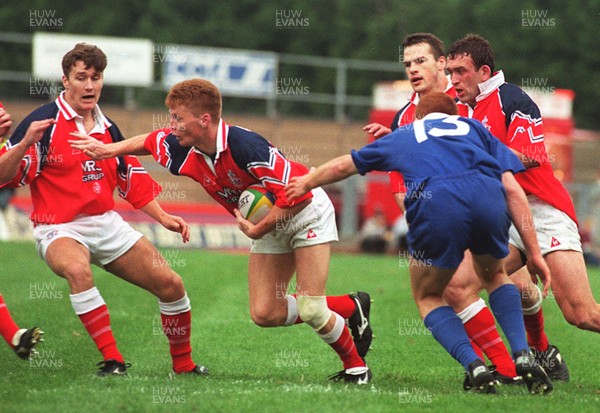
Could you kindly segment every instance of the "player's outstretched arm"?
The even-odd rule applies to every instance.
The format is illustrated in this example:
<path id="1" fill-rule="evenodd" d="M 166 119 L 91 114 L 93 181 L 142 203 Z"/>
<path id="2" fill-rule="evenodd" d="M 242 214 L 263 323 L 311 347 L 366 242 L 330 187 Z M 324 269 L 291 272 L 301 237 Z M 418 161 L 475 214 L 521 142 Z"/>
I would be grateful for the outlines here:
<path id="1" fill-rule="evenodd" d="M 152 200 L 147 204 L 139 209 L 141 210 L 161 224 L 162 226 L 171 231 L 180 233 L 185 244 L 189 241 L 190 233 L 189 225 L 180 217 L 171 215 L 164 211 L 160 205 L 156 200 Z"/>
<path id="2" fill-rule="evenodd" d="M 351 155 L 344 155 L 331 160 L 322 165 L 303 176 L 291 178 L 290 182 L 285 190 L 286 198 L 291 199 L 299 197 L 305 194 L 309 191 L 317 187 L 342 180 L 359 172 L 358 171 L 352 160 Z"/>
<path id="3" fill-rule="evenodd" d="M 21 141 L 15 146 L 0 157 L 0 184 L 4 184 L 12 180 L 17 174 L 23 158 L 27 153 L 30 147 L 41 140 L 47 128 L 56 123 L 55 119 L 44 119 L 46 120 L 35 121 L 31 122 Z"/>
<path id="4" fill-rule="evenodd" d="M 535 229 L 528 202 L 525 193 L 514 177 L 512 172 L 508 171 L 503 173 L 502 177 L 502 181 L 507 193 L 507 202 L 509 211 L 513 222 L 523 241 L 527 254 L 527 265 L 528 269 L 531 274 L 533 283 L 537 283 L 536 275 L 538 276 L 544 285 L 543 292 L 544 297 L 547 295 L 551 281 L 550 271 L 543 257 L 538 243 Z"/>
<path id="5" fill-rule="evenodd" d="M 88 135 L 73 131 L 70 135 L 76 138 L 68 141 L 73 148 L 78 149 L 94 159 L 105 159 L 125 155 L 148 155 L 151 153 L 143 146 L 148 133 L 137 135 L 131 138 L 118 142 L 106 144 Z"/>

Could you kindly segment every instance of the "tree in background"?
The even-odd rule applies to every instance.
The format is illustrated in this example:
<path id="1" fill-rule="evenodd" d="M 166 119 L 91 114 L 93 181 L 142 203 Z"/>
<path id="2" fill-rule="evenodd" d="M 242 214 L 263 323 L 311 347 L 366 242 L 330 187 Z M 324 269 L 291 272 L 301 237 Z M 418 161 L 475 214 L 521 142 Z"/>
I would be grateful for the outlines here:
<path id="1" fill-rule="evenodd" d="M 597 115 L 596 102 L 600 101 L 600 60 L 598 31 L 600 27 L 600 2 L 580 0 L 566 2 L 559 0 L 483 0 L 476 2 L 461 0 L 438 1 L 424 0 L 418 2 L 386 0 L 282 0 L 228 0 L 217 2 L 190 0 L 134 0 L 119 2 L 104 0 L 82 3 L 71 0 L 36 0 L 27 2 L 4 0 L 0 6 L 0 19 L 3 23 L 2 32 L 32 33 L 30 18 L 32 10 L 48 10 L 63 20 L 59 32 L 149 38 L 155 42 L 260 50 L 319 56 L 398 61 L 401 54 L 399 47 L 404 36 L 412 32 L 427 31 L 435 33 L 448 45 L 467 33 L 479 33 L 491 40 L 497 55 L 497 66 L 505 71 L 508 80 L 521 86 L 533 81 L 548 88 L 567 88 L 576 91 L 575 116 L 578 127 L 600 129 L 600 119 Z M 30 70 L 30 58 L 24 45 L 3 45 L 0 70 Z M 331 70 L 297 69 L 293 76 L 310 76 L 310 90 L 328 92 L 333 91 L 334 79 Z M 380 79 L 375 79 L 361 72 L 362 76 L 350 75 L 349 94 L 369 94 L 374 81 L 394 78 L 393 74 L 379 74 Z M 283 11 L 306 20 L 306 25 L 295 28 L 276 26 L 277 12 Z M 294 110 L 311 114 L 309 105 L 297 105 Z M 400 64 L 397 77 L 403 76 Z"/>

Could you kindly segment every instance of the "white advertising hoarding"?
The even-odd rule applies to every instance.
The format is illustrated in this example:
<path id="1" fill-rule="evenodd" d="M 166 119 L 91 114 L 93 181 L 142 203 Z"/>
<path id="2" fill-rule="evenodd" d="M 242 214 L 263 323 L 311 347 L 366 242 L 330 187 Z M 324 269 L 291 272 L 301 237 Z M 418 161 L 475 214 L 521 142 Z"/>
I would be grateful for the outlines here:
<path id="1" fill-rule="evenodd" d="M 33 37 L 33 76 L 37 78 L 52 80 L 60 79 L 62 75 L 62 69 L 61 64 L 63 56 L 78 43 L 84 42 L 98 46 L 107 56 L 108 65 L 104 72 L 104 83 L 108 85 L 137 86 L 149 86 L 153 84 L 154 70 L 153 54 L 154 50 L 152 41 L 145 39 L 119 38 L 111 37 L 36 32 Z"/>
<path id="2" fill-rule="evenodd" d="M 555 119 L 572 119 L 573 102 L 575 95 L 573 91 L 565 89 L 556 89 L 553 87 L 545 87 L 525 87 L 523 88 L 526 92 L 538 106 L 543 117 Z"/>
<path id="3" fill-rule="evenodd" d="M 199 47 L 195 47 L 172 45 L 160 46 L 163 52 L 159 59 L 163 62 L 163 84 L 167 89 L 178 82 L 192 78 L 204 78 L 217 85 L 223 95 L 250 97 L 271 97 L 275 95 L 275 82 L 277 71 L 278 59 L 275 53 L 267 52 Z"/>
<path id="4" fill-rule="evenodd" d="M 396 111 L 405 106 L 413 92 L 412 88 L 408 80 L 400 80 L 392 82 L 380 82 L 376 84 L 373 89 L 373 109 L 380 110 L 391 110 Z"/>

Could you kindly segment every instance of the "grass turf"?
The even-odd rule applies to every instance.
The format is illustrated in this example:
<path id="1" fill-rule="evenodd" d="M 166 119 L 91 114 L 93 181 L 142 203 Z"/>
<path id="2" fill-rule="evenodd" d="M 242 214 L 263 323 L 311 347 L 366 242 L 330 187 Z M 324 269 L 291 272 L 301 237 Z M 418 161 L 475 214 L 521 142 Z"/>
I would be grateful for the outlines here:
<path id="1" fill-rule="evenodd" d="M 247 256 L 208 251 L 165 251 L 164 255 L 184 279 L 193 307 L 193 354 L 196 361 L 210 367 L 210 377 L 173 376 L 166 338 L 162 335 L 156 299 L 144 291 L 95 268 L 96 283 L 110 309 L 113 328 L 120 350 L 133 366 L 128 377 L 96 378 L 94 364 L 102 359 L 71 308 L 67 283 L 53 274 L 37 256 L 32 243 L 0 243 L 1 291 L 15 320 L 22 326 L 40 325 L 46 333 L 38 357 L 30 361 L 19 360 L 6 346 L 0 352 L 0 412 L 96 412 L 104 411 L 137 412 L 180 411 L 191 412 L 413 412 L 550 411 L 555 412 L 592 411 L 600 405 L 600 372 L 597 361 L 600 345 L 598 335 L 576 329 L 566 323 L 552 297 L 547 300 L 544 307 L 549 339 L 560 348 L 571 370 L 572 380 L 568 383 L 555 383 L 555 393 L 545 397 L 527 395 L 525 387 L 502 387 L 496 396 L 478 395 L 462 391 L 463 370 L 435 341 L 422 325 L 411 297 L 406 262 L 395 257 L 338 255 L 332 256 L 328 293 L 334 295 L 360 290 L 369 291 L 374 300 L 371 319 L 376 338 L 367 359 L 374 373 L 373 384 L 358 388 L 328 381 L 327 376 L 339 370 L 341 365 L 334 353 L 305 325 L 288 328 L 262 329 L 251 323 L 248 308 L 246 268 Z M 590 268 L 589 276 L 594 292 L 600 288 L 600 270 Z"/>

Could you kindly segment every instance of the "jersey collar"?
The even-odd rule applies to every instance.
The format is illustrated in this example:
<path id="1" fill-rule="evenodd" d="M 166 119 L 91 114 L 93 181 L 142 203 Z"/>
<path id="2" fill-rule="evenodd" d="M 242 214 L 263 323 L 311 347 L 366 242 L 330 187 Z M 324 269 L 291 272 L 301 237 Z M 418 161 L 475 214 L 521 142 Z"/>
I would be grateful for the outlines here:
<path id="1" fill-rule="evenodd" d="M 216 152 L 212 160 L 215 161 L 219 158 L 221 152 L 225 151 L 228 147 L 227 136 L 228 138 L 229 125 L 226 124 L 223 119 L 220 119 L 217 130 L 216 147 Z M 206 156 L 203 152 L 195 147 L 193 147 L 193 151 Z"/>
<path id="2" fill-rule="evenodd" d="M 55 101 L 66 120 L 74 120 L 83 134 L 86 131 L 82 129 L 82 123 L 83 117 L 76 112 L 69 104 L 64 97 L 65 91 L 62 91 Z M 112 125 L 103 114 L 98 105 L 96 104 L 92 112 L 95 122 L 95 126 L 88 134 L 97 133 L 105 133 L 106 129 Z"/>
<path id="3" fill-rule="evenodd" d="M 220 119 L 218 127 L 216 143 L 216 151 L 215 160 L 219 158 L 221 152 L 225 151 L 228 146 L 227 136 L 228 138 L 229 125 L 226 124 L 223 119 Z"/>
<path id="4" fill-rule="evenodd" d="M 486 81 L 479 84 L 478 85 L 480 93 L 476 98 L 476 102 L 478 102 L 485 99 L 503 84 L 505 83 L 505 78 L 503 72 L 500 70 L 494 74 L 491 78 Z"/>

